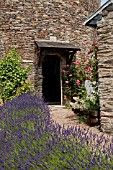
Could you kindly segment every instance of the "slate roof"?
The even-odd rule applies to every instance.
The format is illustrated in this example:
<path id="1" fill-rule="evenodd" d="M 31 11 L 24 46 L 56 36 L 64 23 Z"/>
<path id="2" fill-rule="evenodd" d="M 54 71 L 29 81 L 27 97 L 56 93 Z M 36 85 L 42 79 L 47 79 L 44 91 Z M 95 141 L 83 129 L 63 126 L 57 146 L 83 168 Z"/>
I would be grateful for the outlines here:
<path id="1" fill-rule="evenodd" d="M 51 48 L 64 49 L 76 51 L 80 50 L 80 48 L 75 46 L 75 45 L 72 44 L 67 42 L 63 42 L 59 41 L 61 42 L 57 41 L 48 41 L 44 40 L 46 41 L 36 41 L 36 45 L 37 43 L 38 47 L 43 48 Z"/>
<path id="2" fill-rule="evenodd" d="M 98 21 L 101 21 L 102 17 L 102 11 L 106 9 L 106 10 L 111 11 L 109 10 L 113 11 L 113 0 L 109 0 L 105 3 L 92 14 L 84 23 L 84 25 L 94 27 L 98 26 L 97 25 Z"/>

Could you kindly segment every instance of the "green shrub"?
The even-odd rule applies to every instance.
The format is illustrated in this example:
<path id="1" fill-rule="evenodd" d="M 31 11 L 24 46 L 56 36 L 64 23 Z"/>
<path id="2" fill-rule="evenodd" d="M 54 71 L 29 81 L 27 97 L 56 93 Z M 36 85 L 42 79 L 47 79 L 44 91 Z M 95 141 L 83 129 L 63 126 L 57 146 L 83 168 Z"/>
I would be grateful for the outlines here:
<path id="1" fill-rule="evenodd" d="M 18 53 L 16 48 L 12 48 L 8 53 L 7 56 L 0 59 L 0 91 L 1 99 L 5 102 L 12 99 L 13 98 L 17 95 L 17 96 L 25 92 L 30 91 L 30 84 L 25 81 L 27 80 L 30 68 L 29 65 L 25 70 L 22 66 L 22 61 L 21 57 Z M 19 94 L 18 92 L 19 90 Z"/>
<path id="2" fill-rule="evenodd" d="M 3 100 L 1 99 L 1 95 L 0 98 L 0 106 L 4 105 L 3 104 Z"/>

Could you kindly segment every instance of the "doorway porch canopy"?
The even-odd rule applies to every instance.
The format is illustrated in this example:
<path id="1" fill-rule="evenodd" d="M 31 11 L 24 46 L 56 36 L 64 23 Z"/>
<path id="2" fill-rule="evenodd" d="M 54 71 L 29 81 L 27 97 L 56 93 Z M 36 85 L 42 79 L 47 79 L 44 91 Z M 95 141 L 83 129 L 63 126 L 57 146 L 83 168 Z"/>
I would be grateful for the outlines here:
<path id="1" fill-rule="evenodd" d="M 39 40 L 41 41 L 36 41 L 36 45 L 37 43 L 38 47 L 43 48 L 55 48 L 62 49 L 70 51 L 70 50 L 74 52 L 78 51 L 79 49 L 80 51 L 80 48 L 75 46 L 72 44 L 68 42 L 58 41 L 52 41 L 42 40 L 44 41 Z"/>
<path id="2" fill-rule="evenodd" d="M 80 49 L 81 48 L 77 47 L 71 43 L 64 41 L 57 41 L 43 40 L 38 40 L 40 41 L 35 41 L 35 43 L 39 50 L 40 51 L 39 60 L 41 63 L 41 51 L 49 49 L 52 49 L 61 50 L 65 52 L 67 60 L 70 62 L 72 59 L 74 55 L 77 51 L 80 51 Z"/>

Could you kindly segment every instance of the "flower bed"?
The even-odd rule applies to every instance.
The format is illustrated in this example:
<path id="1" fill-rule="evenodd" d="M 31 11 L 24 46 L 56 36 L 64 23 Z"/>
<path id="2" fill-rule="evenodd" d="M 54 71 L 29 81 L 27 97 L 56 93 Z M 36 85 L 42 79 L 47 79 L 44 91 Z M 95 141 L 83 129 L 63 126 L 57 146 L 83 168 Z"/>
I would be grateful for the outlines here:
<path id="1" fill-rule="evenodd" d="M 60 170 L 64 169 L 75 170 L 83 170 L 113 169 L 113 137 L 110 143 L 103 135 L 99 137 L 97 135 L 87 131 L 82 131 L 79 127 L 66 129 L 62 128 L 57 124 L 53 124 L 53 122 L 50 118 L 50 115 L 48 107 L 41 98 L 29 93 L 30 94 L 25 94 L 19 97 L 14 99 L 10 102 L 4 104 L 4 106 L 0 107 L 0 166 L 0 170 L 23 170 L 27 169 L 34 170 Z"/>

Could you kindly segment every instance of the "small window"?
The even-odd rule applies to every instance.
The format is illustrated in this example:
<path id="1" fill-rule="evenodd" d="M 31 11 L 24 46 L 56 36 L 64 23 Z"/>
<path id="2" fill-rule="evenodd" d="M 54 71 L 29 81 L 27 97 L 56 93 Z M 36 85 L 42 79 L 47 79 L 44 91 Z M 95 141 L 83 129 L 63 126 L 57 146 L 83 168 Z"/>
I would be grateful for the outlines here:
<path id="1" fill-rule="evenodd" d="M 101 0 L 100 4 L 101 2 L 101 6 L 108 1 L 106 0 Z"/>

